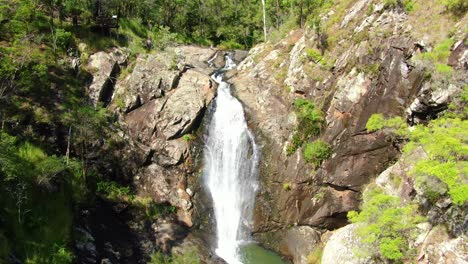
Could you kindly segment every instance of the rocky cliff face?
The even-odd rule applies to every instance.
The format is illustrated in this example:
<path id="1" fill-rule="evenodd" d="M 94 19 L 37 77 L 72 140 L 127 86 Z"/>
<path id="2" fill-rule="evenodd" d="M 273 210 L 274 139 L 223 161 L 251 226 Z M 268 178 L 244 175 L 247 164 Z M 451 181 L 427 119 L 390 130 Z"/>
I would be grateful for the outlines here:
<path id="1" fill-rule="evenodd" d="M 358 209 L 364 187 L 375 180 L 389 193 L 412 199 L 417 191 L 405 175 L 410 168 L 403 160 L 398 161 L 401 151 L 401 144 L 394 135 L 385 131 L 369 133 L 365 127 L 371 114 L 382 113 L 387 117 L 401 116 L 410 124 L 423 123 L 447 108 L 452 97 L 466 84 L 468 68 L 466 38 L 467 17 L 460 18 L 451 33 L 455 42 L 452 46 L 448 62 L 456 72 L 448 77 L 423 60 L 421 55 L 448 37 L 443 27 L 454 23 L 435 0 L 409 13 L 400 7 L 389 8 L 378 0 L 340 1 L 321 18 L 322 29 L 308 28 L 294 30 L 281 39 L 256 46 L 248 53 L 237 51 L 234 57 L 239 64 L 236 70 L 229 72 L 227 77 L 233 85 L 234 92 L 244 105 L 249 124 L 262 148 L 262 160 L 260 170 L 260 189 L 257 194 L 255 213 L 255 236 L 263 243 L 296 263 L 307 263 L 307 255 L 324 246 L 323 263 L 373 263 L 368 259 L 356 260 L 350 257 L 351 248 L 358 246 L 354 239 L 356 225 L 348 225 L 346 212 Z M 206 245 L 210 243 L 193 234 L 186 239 L 187 228 L 194 226 L 207 230 L 209 206 L 204 199 L 199 180 L 201 169 L 201 149 L 200 128 L 207 108 L 216 95 L 216 84 L 209 78 L 214 69 L 223 66 L 224 52 L 191 46 L 182 46 L 158 53 L 140 55 L 125 67 L 125 52 L 99 53 L 91 56 L 88 67 L 96 73 L 89 91 L 94 104 L 101 102 L 118 114 L 121 137 L 126 140 L 121 152 L 126 161 L 123 177 L 131 182 L 140 196 L 147 197 L 160 204 L 169 204 L 177 207 L 177 217 L 150 224 L 150 228 L 134 225 L 148 252 L 157 247 L 169 251 L 175 241 L 185 240 L 182 245 Z M 333 151 L 332 156 L 316 167 L 306 162 L 300 149 L 291 154 L 287 150 L 298 122 L 292 103 L 299 98 L 309 98 L 324 114 L 325 123 L 318 136 L 312 137 L 329 143 Z M 463 244 L 463 238 L 450 240 L 446 231 L 422 227 L 421 232 L 429 236 L 416 246 L 425 261 L 434 262 Z M 403 185 L 396 187 L 388 184 L 390 175 L 403 174 Z M 424 19 L 430 13 L 441 27 L 429 31 L 430 22 Z M 447 218 L 447 209 L 441 205 L 437 218 L 440 222 Z M 436 232 L 442 232 L 448 239 L 437 239 Z M 463 222 L 453 222 L 454 228 L 460 229 Z M 454 261 L 464 257 L 454 254 Z M 206 62 L 212 58 L 210 67 Z"/>
<path id="2" fill-rule="evenodd" d="M 124 141 L 119 152 L 120 158 L 125 164 L 118 164 L 120 173 L 116 175 L 109 171 L 109 178 L 130 183 L 140 199 L 150 198 L 153 203 L 176 207 L 176 213 L 158 220 L 145 219 L 144 212 L 133 210 L 125 204 L 108 206 L 105 202 L 89 216 L 85 217 L 83 232 L 91 238 L 88 244 L 78 245 L 85 253 L 86 247 L 95 249 L 92 254 L 83 253 L 82 259 L 91 261 L 102 258 L 118 263 L 145 263 L 149 255 L 156 250 L 170 252 L 174 245 L 184 242 L 173 250 L 182 250 L 187 247 L 207 247 L 202 250 L 205 255 L 210 255 L 209 243 L 200 239 L 208 239 L 205 235 L 197 236 L 191 235 L 187 237 L 188 229 L 196 224 L 198 228 L 201 222 L 208 218 L 209 208 L 202 193 L 201 178 L 202 124 L 206 111 L 216 94 L 217 85 L 210 76 L 216 68 L 224 65 L 225 52 L 192 46 L 181 46 L 152 54 L 142 54 L 129 61 L 125 50 L 114 50 L 108 53 L 102 52 L 91 55 L 86 68 L 93 73 L 93 80 L 88 90 L 93 105 L 103 104 L 117 115 L 119 122 L 118 134 Z M 118 228 L 128 239 L 111 235 L 98 227 Z M 246 56 L 247 52 L 235 51 L 234 56 L 238 63 Z M 108 214 L 103 215 L 98 211 L 109 210 Z M 101 244 L 99 236 L 108 241 Z M 194 208 L 194 203 L 198 203 L 198 208 Z M 212 57 L 211 66 L 207 63 Z"/>
<path id="3" fill-rule="evenodd" d="M 336 229 L 347 224 L 346 215 L 348 211 L 358 209 L 363 187 L 374 179 L 398 158 L 400 151 L 399 142 L 390 134 L 383 132 L 368 133 L 365 127 L 367 121 L 372 114 L 381 113 L 388 117 L 399 116 L 406 118 L 410 124 L 424 122 L 446 108 L 452 95 L 460 91 L 467 78 L 466 69 L 463 26 L 464 19 L 454 28 L 456 43 L 451 49 L 451 61 L 458 75 L 448 79 L 440 75 L 419 59 L 421 53 L 430 49 L 445 37 L 441 31 L 428 32 L 418 28 L 427 22 L 421 21 L 429 11 L 425 7 L 408 14 L 401 8 L 387 8 L 378 1 L 363 0 L 353 3 L 341 3 L 322 18 L 322 25 L 329 27 L 321 32 L 311 29 L 295 30 L 278 42 L 258 45 L 250 51 L 249 55 L 229 77 L 236 94 L 245 106 L 250 125 L 262 145 L 261 188 L 258 193 L 255 214 L 255 231 L 259 239 L 274 249 L 291 258 L 296 263 L 307 263 L 304 256 L 310 253 L 297 249 L 299 241 L 310 238 L 310 232 Z M 306 163 L 300 150 L 288 156 L 287 147 L 291 141 L 297 121 L 292 106 L 295 99 L 304 97 L 313 101 L 325 114 L 326 124 L 318 137 L 332 145 L 333 155 L 317 169 Z M 338 43 L 331 43 L 318 59 L 309 57 L 310 50 L 320 51 L 324 37 L 330 42 L 336 38 L 340 39 Z M 437 15 L 438 23 L 448 24 L 449 16 Z M 335 22 L 334 18 L 344 11 L 339 9 L 344 7 L 346 15 L 342 21 Z M 431 6 L 441 11 L 442 7 L 430 2 Z M 307 232 L 298 232 L 305 229 L 312 230 Z"/>

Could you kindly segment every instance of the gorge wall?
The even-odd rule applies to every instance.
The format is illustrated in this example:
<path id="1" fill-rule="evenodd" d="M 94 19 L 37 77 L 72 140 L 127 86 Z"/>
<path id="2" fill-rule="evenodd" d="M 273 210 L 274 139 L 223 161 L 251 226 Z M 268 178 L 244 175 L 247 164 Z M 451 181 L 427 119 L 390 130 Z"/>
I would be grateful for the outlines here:
<path id="1" fill-rule="evenodd" d="M 317 248 L 326 245 L 322 264 L 337 257 L 347 263 L 362 263 L 346 258 L 350 255 L 354 225 L 348 225 L 347 212 L 359 209 L 364 188 L 398 160 L 402 146 L 398 138 L 387 131 L 368 132 L 365 125 L 372 114 L 381 113 L 387 117 L 401 116 L 410 124 L 424 123 L 446 109 L 454 96 L 459 94 L 466 83 L 468 63 L 466 39 L 466 15 L 455 22 L 434 0 L 407 13 L 402 6 L 389 7 L 379 1 L 361 0 L 357 1 L 341 1 L 321 17 L 321 29 L 307 27 L 291 31 L 283 38 L 255 46 L 250 52 L 234 51 L 234 59 L 239 63 L 237 68 L 227 74 L 226 78 L 233 86 L 233 93 L 244 106 L 249 125 L 261 147 L 260 188 L 256 195 L 254 235 L 263 245 L 276 251 L 295 263 L 308 263 L 307 256 Z M 139 196 L 150 197 L 155 203 L 176 206 L 176 215 L 155 222 L 135 221 L 135 214 L 123 222 L 138 234 L 138 245 L 127 245 L 147 256 L 156 248 L 175 252 L 189 246 L 197 246 L 204 252 L 202 260 L 209 263 L 221 261 L 210 255 L 210 233 L 211 209 L 200 183 L 203 122 L 215 94 L 217 84 L 209 78 L 215 68 L 222 67 L 225 52 L 191 46 L 181 46 L 156 53 L 139 55 L 126 66 L 127 51 L 123 50 L 93 54 L 88 65 L 95 73 L 89 92 L 94 103 L 102 102 L 118 115 L 120 127 L 118 131 L 125 142 L 121 150 L 122 160 L 127 161 L 115 177 L 131 181 Z M 333 154 L 318 167 L 305 162 L 301 149 L 288 153 L 298 121 L 292 105 L 297 98 L 309 98 L 325 115 L 325 124 L 316 138 L 329 143 Z M 454 41 L 448 63 L 455 71 L 450 77 L 438 72 L 433 65 L 424 61 L 420 56 L 446 39 L 449 24 Z M 408 180 L 406 189 L 396 192 L 414 193 L 412 181 Z M 425 18 L 429 13 L 439 26 L 435 28 Z M 455 243 L 447 238 L 437 243 Z M 205 63 L 213 57 L 213 68 Z M 319 55 L 311 56 L 315 50 Z"/>

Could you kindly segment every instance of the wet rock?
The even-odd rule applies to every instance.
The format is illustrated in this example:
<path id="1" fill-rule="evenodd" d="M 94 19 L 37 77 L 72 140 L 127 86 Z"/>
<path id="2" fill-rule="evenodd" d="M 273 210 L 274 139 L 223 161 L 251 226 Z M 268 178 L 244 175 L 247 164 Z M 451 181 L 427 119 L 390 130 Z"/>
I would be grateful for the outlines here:
<path id="1" fill-rule="evenodd" d="M 307 256 L 315 250 L 320 244 L 320 233 L 316 230 L 310 227 L 303 226 L 301 227 L 294 227 L 288 230 L 285 237 L 285 241 L 287 245 L 289 252 L 293 259 L 293 263 L 298 264 L 308 264 Z"/>

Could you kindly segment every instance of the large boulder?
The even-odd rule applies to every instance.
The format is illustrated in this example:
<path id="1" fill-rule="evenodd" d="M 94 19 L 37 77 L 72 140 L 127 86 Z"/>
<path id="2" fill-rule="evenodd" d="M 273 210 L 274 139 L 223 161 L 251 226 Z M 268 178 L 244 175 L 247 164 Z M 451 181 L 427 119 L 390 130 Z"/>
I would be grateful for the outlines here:
<path id="1" fill-rule="evenodd" d="M 156 54 L 145 54 L 139 55 L 134 64 L 135 65 L 131 73 L 122 80 L 118 82 L 115 88 L 115 94 L 113 99 L 114 103 L 120 105 L 125 112 L 129 112 L 154 99 L 162 97 L 169 91 L 177 86 L 177 83 L 181 73 L 175 55 L 164 53 L 158 53 Z"/>
<path id="2" fill-rule="evenodd" d="M 112 96 L 113 90 L 114 85 L 116 80 L 115 78 L 119 70 L 118 62 L 115 59 L 115 57 L 108 53 L 100 51 L 94 54 L 89 57 L 88 63 L 86 67 L 93 75 L 93 79 L 91 84 L 88 88 L 88 94 L 93 104 L 96 105 L 100 102 L 109 103 Z"/>
<path id="3" fill-rule="evenodd" d="M 359 226 L 356 224 L 350 224 L 333 232 L 333 233 L 326 244 L 324 248 L 321 263 L 329 263 L 352 264 L 369 264 L 378 263 L 369 258 L 359 258 L 355 256 L 354 251 L 363 247 L 363 246 L 357 237 L 356 230 Z"/>
<path id="4" fill-rule="evenodd" d="M 266 246 L 280 253 L 280 254 L 293 261 L 294 264 L 308 264 L 308 255 L 312 253 L 320 250 L 321 244 L 321 239 L 320 232 L 316 229 L 306 226 L 297 226 L 273 231 L 263 234 L 258 234 L 257 239 L 263 243 Z"/>
<path id="5" fill-rule="evenodd" d="M 161 118 L 158 127 L 161 133 L 168 139 L 173 139 L 187 133 L 201 121 L 202 114 L 215 95 L 216 89 L 215 82 L 208 76 L 194 70 L 189 69 L 181 77 L 176 90 L 169 97 L 161 113 Z"/>

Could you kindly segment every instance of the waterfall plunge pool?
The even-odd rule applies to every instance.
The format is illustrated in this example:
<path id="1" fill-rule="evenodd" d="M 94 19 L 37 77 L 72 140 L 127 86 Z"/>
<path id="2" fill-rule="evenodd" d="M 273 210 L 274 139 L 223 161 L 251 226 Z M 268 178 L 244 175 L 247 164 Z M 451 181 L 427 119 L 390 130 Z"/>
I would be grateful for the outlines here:
<path id="1" fill-rule="evenodd" d="M 244 264 L 285 264 L 286 262 L 282 260 L 282 258 L 278 255 L 272 251 L 266 249 L 255 243 L 251 243 L 242 246 L 239 248 L 241 257 Z"/>

